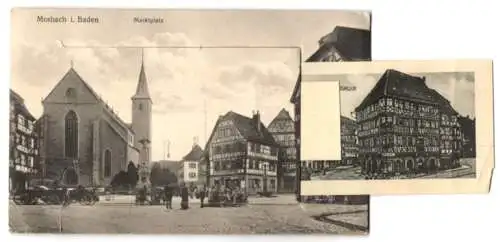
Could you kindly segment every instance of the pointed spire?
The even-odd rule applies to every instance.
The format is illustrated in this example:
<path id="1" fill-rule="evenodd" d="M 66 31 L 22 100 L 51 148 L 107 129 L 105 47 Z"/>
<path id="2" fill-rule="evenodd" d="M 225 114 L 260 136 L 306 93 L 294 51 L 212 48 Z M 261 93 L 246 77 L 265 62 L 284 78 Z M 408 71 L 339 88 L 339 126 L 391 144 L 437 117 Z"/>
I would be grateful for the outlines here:
<path id="1" fill-rule="evenodd" d="M 131 98 L 135 99 L 139 98 L 144 99 L 150 99 L 150 97 L 148 85 L 144 67 L 144 51 L 145 50 L 141 49 L 141 66 L 138 83 L 136 88 L 136 92 L 134 96 Z"/>

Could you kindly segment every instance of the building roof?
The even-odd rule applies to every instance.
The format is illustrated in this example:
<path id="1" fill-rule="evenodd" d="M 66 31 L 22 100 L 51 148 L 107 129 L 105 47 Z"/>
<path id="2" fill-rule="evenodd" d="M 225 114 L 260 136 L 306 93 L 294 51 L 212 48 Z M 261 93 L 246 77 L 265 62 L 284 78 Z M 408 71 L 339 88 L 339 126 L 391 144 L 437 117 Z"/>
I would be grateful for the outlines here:
<path id="1" fill-rule="evenodd" d="M 11 89 L 10 90 L 10 101 L 15 103 L 15 107 L 18 112 L 22 113 L 22 115 L 29 119 L 33 120 L 37 120 L 36 119 L 31 113 L 26 106 L 24 102 L 24 98 L 23 98 L 16 92 Z"/>
<path id="2" fill-rule="evenodd" d="M 61 79 L 47 96 L 42 102 L 46 102 L 45 101 L 62 81 L 68 78 L 74 79 L 80 81 L 97 100 L 103 107 L 104 110 L 119 124 L 125 129 L 132 132 L 133 134 L 133 131 L 130 126 L 121 119 L 115 112 L 94 90 L 77 72 L 72 66 L 67 72 Z"/>
<path id="3" fill-rule="evenodd" d="M 431 89 L 433 92 L 434 96 L 438 103 L 441 107 L 441 111 L 448 113 L 446 114 L 454 115 L 458 115 L 458 113 L 451 105 L 450 101 L 448 100 L 437 91 L 433 89 Z"/>
<path id="4" fill-rule="evenodd" d="M 183 160 L 190 161 L 200 161 L 203 156 L 203 149 L 197 144 L 195 144 L 191 150 L 187 155 L 183 157 Z"/>
<path id="5" fill-rule="evenodd" d="M 356 121 L 352 119 L 341 115 L 340 118 L 341 116 L 341 123 L 353 124 L 354 126 L 356 123 Z"/>
<path id="6" fill-rule="evenodd" d="M 322 37 L 319 41 L 319 49 L 311 55 L 306 61 L 311 62 L 319 61 L 323 54 L 333 48 L 339 53 L 343 60 L 348 61 L 358 61 L 371 59 L 371 32 L 370 30 L 354 28 L 342 26 L 337 26 L 332 32 Z"/>
<path id="7" fill-rule="evenodd" d="M 136 91 L 132 99 L 151 99 L 147 80 L 146 75 L 144 68 L 144 62 L 142 62 L 138 81 L 136 88 Z"/>
<path id="8" fill-rule="evenodd" d="M 207 151 L 208 146 L 213 136 L 218 125 L 222 121 L 230 120 L 234 122 L 235 127 L 243 137 L 249 141 L 257 142 L 261 144 L 272 145 L 278 145 L 269 131 L 261 121 L 259 122 L 260 128 L 260 133 L 257 129 L 254 118 L 250 118 L 229 110 L 226 114 L 219 117 L 209 138 L 204 151 Z"/>
<path id="9" fill-rule="evenodd" d="M 293 123 L 293 120 L 289 112 L 284 108 L 280 110 L 280 111 L 277 115 L 270 123 L 268 126 L 268 128 L 276 122 L 285 120 L 286 121 L 292 121 Z"/>
<path id="10" fill-rule="evenodd" d="M 371 58 L 371 32 L 370 30 L 354 28 L 342 26 L 336 26 L 332 32 L 322 37 L 319 41 L 319 47 L 317 51 L 313 53 L 310 57 L 306 59 L 306 62 L 318 62 L 327 53 L 333 50 L 337 52 L 341 56 L 344 61 L 369 61 Z M 300 85 L 301 79 L 300 73 L 290 99 L 290 102 L 295 103 L 296 97 L 300 96 Z"/>
<path id="11" fill-rule="evenodd" d="M 387 69 L 384 73 L 374 87 L 355 110 L 358 111 L 375 102 L 380 98 L 384 96 L 390 96 L 402 98 L 428 103 L 438 103 L 443 105 L 445 101 L 449 103 L 448 101 L 433 89 L 428 87 L 425 82 L 425 77 L 414 76 L 391 69 Z"/>

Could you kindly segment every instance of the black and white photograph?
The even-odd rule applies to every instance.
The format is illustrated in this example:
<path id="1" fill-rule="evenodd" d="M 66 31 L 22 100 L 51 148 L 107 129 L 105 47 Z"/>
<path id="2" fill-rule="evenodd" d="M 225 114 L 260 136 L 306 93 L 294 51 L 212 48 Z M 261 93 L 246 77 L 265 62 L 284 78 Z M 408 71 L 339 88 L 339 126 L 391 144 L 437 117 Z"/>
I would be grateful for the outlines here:
<path id="1" fill-rule="evenodd" d="M 473 181 L 480 178 L 479 173 L 485 167 L 492 167 L 492 156 L 483 152 L 491 152 L 477 149 L 482 147 L 484 136 L 478 136 L 476 131 L 481 126 L 487 129 L 492 127 L 487 125 L 493 120 L 484 120 L 493 111 L 486 109 L 487 93 L 477 91 L 490 84 L 488 79 L 480 79 L 477 72 L 485 73 L 482 69 L 474 70 L 478 65 L 487 69 L 488 65 L 475 64 L 470 66 L 466 64 L 454 66 L 454 61 L 445 62 L 433 61 L 412 63 L 412 61 L 348 64 L 336 64 L 331 74 L 327 74 L 329 68 L 315 68 L 327 71 L 314 73 L 312 64 L 306 63 L 309 67 L 304 66 L 302 80 L 313 82 L 338 82 L 340 88 L 339 95 L 341 134 L 341 160 L 329 160 L 301 161 L 303 175 L 309 182 L 336 180 L 368 180 L 469 179 Z M 347 70 L 354 70 L 343 74 L 343 66 Z M 443 70 L 439 71 L 441 65 Z"/>
<path id="2" fill-rule="evenodd" d="M 313 199 L 300 199 L 301 164 L 297 158 L 295 105 L 291 100 L 301 74 L 302 53 L 311 53 L 339 41 L 336 37 L 340 31 L 344 44 L 350 41 L 349 33 L 370 31 L 370 13 L 350 11 L 260 11 L 52 9 L 19 9 L 12 10 L 12 76 L 10 98 L 9 227 L 13 233 L 115 233 L 152 234 L 325 234 L 368 234 L 368 195 L 358 202 L 345 196 L 323 199 L 321 192 Z M 347 51 L 341 44 L 339 54 Z"/>
<path id="3" fill-rule="evenodd" d="M 342 161 L 303 161 L 302 165 L 311 173 L 311 179 L 421 179 L 444 178 L 476 178 L 475 154 L 474 76 L 471 72 L 406 73 L 393 69 L 388 69 L 382 73 L 338 75 L 328 77 L 338 81 L 344 89 L 340 92 L 341 118 L 341 129 Z"/>

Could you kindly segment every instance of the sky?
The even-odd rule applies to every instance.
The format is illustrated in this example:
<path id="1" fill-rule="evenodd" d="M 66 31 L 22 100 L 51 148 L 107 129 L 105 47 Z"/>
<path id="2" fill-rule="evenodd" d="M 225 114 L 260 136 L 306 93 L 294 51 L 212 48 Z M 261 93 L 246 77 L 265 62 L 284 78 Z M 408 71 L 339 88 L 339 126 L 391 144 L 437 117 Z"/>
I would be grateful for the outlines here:
<path id="1" fill-rule="evenodd" d="M 12 13 L 12 65 L 11 88 L 23 97 L 29 110 L 38 118 L 43 112 L 41 102 L 73 64 L 74 68 L 87 83 L 127 122 L 131 121 L 131 98 L 136 88 L 141 62 L 141 49 L 127 48 L 61 48 L 59 40 L 67 45 L 112 47 L 127 46 L 163 46 L 236 45 L 301 46 L 304 60 L 318 48 L 318 40 L 339 25 L 367 29 L 371 27 L 368 13 L 345 11 L 238 11 L 222 10 L 216 11 L 102 10 L 98 9 L 66 10 L 15 9 Z M 265 126 L 284 108 L 294 114 L 289 99 L 299 73 L 299 53 L 297 49 L 169 49 L 149 48 L 144 50 L 144 63 L 153 104 L 152 139 L 152 160 L 162 160 L 167 152 L 164 145 L 170 141 L 170 159 L 179 160 L 191 150 L 194 137 L 198 137 L 200 145 L 204 145 L 218 117 L 231 110 L 250 117 L 253 110 L 259 110 Z M 36 16 L 92 16 L 100 18 L 99 24 L 58 24 L 36 23 Z M 164 19 L 164 24 L 137 24 L 132 22 L 133 17 L 159 17 Z"/>
<path id="2" fill-rule="evenodd" d="M 449 100 L 452 106 L 460 115 L 465 116 L 475 117 L 474 106 L 475 95 L 474 90 L 474 74 L 469 72 L 443 72 L 439 73 L 409 73 L 407 74 L 418 76 L 425 76 L 427 86 L 437 91 L 447 99 Z M 376 74 L 361 74 L 339 75 L 333 75 L 329 77 L 332 79 L 339 80 L 341 86 L 355 86 L 357 91 L 342 91 L 340 95 L 341 103 L 341 115 L 348 117 L 353 118 L 352 113 L 354 110 L 363 100 L 373 88 L 378 81 L 382 73 Z"/>

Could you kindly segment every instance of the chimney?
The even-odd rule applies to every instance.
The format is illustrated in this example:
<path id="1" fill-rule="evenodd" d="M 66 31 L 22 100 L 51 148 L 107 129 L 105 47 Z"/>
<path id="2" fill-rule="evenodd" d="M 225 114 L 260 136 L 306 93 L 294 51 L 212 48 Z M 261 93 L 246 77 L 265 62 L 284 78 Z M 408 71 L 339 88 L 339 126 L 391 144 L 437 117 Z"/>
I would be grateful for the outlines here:
<path id="1" fill-rule="evenodd" d="M 196 136 L 194 137 L 193 138 L 193 148 L 197 146 L 198 144 L 198 137 Z"/>
<path id="2" fill-rule="evenodd" d="M 253 119 L 256 126 L 257 131 L 260 135 L 261 131 L 261 127 L 260 123 L 261 123 L 260 119 L 260 115 L 259 111 L 255 111 L 254 113 L 253 111 Z"/>

